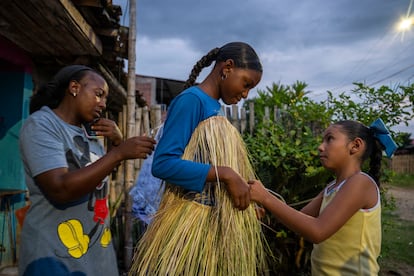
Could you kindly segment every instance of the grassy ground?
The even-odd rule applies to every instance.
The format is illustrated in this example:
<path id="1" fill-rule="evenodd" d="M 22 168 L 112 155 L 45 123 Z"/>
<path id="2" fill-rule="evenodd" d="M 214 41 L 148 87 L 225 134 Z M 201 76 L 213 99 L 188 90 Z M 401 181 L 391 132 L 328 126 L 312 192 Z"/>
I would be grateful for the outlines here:
<path id="1" fill-rule="evenodd" d="M 398 198 L 390 198 L 389 202 L 396 204 L 393 209 L 392 203 L 390 206 L 383 208 L 383 215 L 382 219 L 383 227 L 383 235 L 381 255 L 379 261 L 381 269 L 380 275 L 414 275 L 414 221 L 401 219 L 396 213 L 396 208 L 398 208 Z M 389 185 L 406 189 L 406 193 L 412 193 L 414 198 L 414 175 L 397 175 Z M 412 208 L 406 211 L 413 212 Z"/>
<path id="2" fill-rule="evenodd" d="M 402 220 L 388 212 L 383 215 L 383 236 L 381 256 L 379 260 L 382 272 L 390 271 L 406 270 L 410 265 L 414 270 L 414 222 Z M 406 275 L 400 272 L 400 275 Z"/>
<path id="3" fill-rule="evenodd" d="M 410 189 L 414 189 L 414 175 L 410 174 L 398 174 L 394 176 L 393 176 L 389 184 L 393 186 L 409 188 Z"/>

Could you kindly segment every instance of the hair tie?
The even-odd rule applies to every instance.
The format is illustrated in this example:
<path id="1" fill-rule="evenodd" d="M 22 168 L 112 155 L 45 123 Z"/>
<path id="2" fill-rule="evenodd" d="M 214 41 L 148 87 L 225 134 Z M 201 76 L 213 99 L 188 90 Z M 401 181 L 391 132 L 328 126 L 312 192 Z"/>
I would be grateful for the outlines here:
<path id="1" fill-rule="evenodd" d="M 381 118 L 377 118 L 369 127 L 373 134 L 374 138 L 378 139 L 380 143 L 384 146 L 387 157 L 390 158 L 398 147 L 397 145 L 392 138 L 389 131 L 388 130 Z"/>

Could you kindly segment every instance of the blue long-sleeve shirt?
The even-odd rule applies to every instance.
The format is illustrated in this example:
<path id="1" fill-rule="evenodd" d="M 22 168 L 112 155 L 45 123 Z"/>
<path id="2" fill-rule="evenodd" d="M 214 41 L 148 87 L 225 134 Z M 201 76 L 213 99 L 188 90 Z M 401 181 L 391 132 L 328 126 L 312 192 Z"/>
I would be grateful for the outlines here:
<path id="1" fill-rule="evenodd" d="M 205 184 L 207 175 L 211 165 L 181 159 L 181 158 L 193 132 L 200 122 L 208 118 L 219 114 L 221 106 L 218 100 L 212 98 L 196 86 L 187 89 L 177 96 L 172 102 L 169 108 L 166 120 L 164 124 L 163 134 L 156 147 L 152 167 L 152 174 L 172 184 L 180 186 L 187 190 L 201 192 Z"/>

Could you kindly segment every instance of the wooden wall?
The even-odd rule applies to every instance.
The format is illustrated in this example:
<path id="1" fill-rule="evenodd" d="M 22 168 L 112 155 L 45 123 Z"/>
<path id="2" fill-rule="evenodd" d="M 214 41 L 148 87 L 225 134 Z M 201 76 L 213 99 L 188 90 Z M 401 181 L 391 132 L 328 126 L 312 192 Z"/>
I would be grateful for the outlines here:
<path id="1" fill-rule="evenodd" d="M 414 155 L 397 155 L 393 157 L 391 161 L 391 169 L 395 172 L 401 174 L 414 174 Z"/>

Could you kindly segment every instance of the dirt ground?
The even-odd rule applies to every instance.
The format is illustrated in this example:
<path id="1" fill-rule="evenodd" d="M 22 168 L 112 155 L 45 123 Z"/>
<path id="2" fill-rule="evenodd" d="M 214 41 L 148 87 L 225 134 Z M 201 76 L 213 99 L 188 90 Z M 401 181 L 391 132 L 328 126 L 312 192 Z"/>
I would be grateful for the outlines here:
<path id="1" fill-rule="evenodd" d="M 414 221 L 414 189 L 410 188 L 404 188 L 398 187 L 388 186 L 388 193 L 392 195 L 395 199 L 396 207 L 397 207 L 396 214 L 398 214 L 402 220 Z"/>
<path id="2" fill-rule="evenodd" d="M 395 212 L 401 219 L 409 221 L 414 221 L 414 189 L 410 188 L 405 188 L 390 186 L 386 186 L 388 190 L 387 193 L 393 196 L 395 200 L 396 208 Z M 395 263 L 392 268 L 385 268 L 381 269 L 380 275 L 383 276 L 397 275 L 398 276 L 409 276 L 414 275 L 414 266 L 406 265 L 408 264 Z"/>

